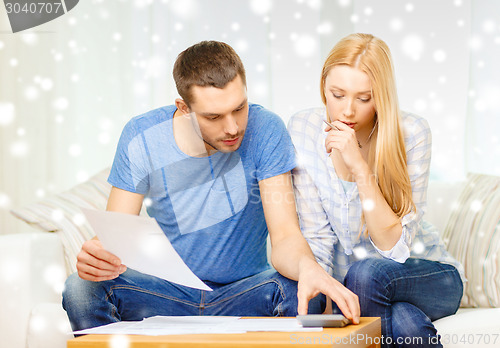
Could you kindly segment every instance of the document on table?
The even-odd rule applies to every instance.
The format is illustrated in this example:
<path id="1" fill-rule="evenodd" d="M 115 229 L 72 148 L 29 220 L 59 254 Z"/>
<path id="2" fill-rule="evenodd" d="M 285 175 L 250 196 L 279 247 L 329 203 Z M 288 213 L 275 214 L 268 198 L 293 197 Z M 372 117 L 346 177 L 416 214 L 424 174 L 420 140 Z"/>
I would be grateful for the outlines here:
<path id="1" fill-rule="evenodd" d="M 174 283 L 193 288 L 209 291 L 213 291 L 192 272 L 175 250 L 155 219 L 148 217 L 105 211 L 82 209 L 83 212 L 105 249 L 119 257 L 124 265 L 140 272 L 158 277 Z"/>
<path id="2" fill-rule="evenodd" d="M 322 331 L 322 327 L 309 327 L 305 328 L 300 324 L 296 318 L 248 318 L 215 316 L 154 316 L 141 321 L 129 322 L 118 322 L 94 328 L 74 332 L 74 334 L 113 334 L 146 335 L 154 336 L 161 335 L 198 334 L 229 334 L 262 331 L 263 332 L 279 331 L 280 332 Z"/>

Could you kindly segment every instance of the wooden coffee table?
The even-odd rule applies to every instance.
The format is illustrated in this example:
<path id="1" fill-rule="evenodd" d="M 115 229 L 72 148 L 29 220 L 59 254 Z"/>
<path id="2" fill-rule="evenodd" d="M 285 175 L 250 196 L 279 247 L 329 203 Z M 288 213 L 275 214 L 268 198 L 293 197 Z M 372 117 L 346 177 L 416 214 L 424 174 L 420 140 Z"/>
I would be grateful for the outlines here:
<path id="1" fill-rule="evenodd" d="M 312 347 L 322 347 L 335 345 L 341 347 L 380 347 L 381 335 L 381 329 L 380 318 L 362 317 L 359 325 L 349 325 L 343 328 L 327 328 L 319 332 L 251 332 L 240 334 L 206 334 L 151 336 L 131 335 L 118 337 L 109 335 L 85 335 L 67 341 L 67 348 L 108 348 L 112 347 L 129 348 L 181 348 L 192 347 L 215 348 L 222 347 L 226 348 L 275 347 L 287 347 L 302 344 Z M 125 343 L 120 345 L 119 341 Z M 114 345 L 113 340 L 117 340 Z"/>

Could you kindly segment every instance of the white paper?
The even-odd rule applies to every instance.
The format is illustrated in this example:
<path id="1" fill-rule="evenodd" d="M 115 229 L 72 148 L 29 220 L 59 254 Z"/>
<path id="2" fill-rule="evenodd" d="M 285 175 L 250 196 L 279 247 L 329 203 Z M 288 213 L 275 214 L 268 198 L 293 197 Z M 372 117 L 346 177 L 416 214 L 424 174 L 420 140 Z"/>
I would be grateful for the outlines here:
<path id="1" fill-rule="evenodd" d="M 105 249 L 119 257 L 124 265 L 140 272 L 158 277 L 174 283 L 193 288 L 209 291 L 213 291 L 197 277 L 189 268 L 175 250 L 154 218 L 106 211 L 82 209 L 86 217 Z"/>
<path id="2" fill-rule="evenodd" d="M 163 335 L 194 334 L 230 334 L 252 332 L 315 332 L 322 331 L 324 328 L 313 328 L 309 327 L 305 328 L 298 322 L 296 318 L 251 318 L 229 317 L 205 316 L 154 316 L 156 317 L 147 318 L 142 321 L 130 322 L 119 322 L 99 327 L 73 332 L 77 334 L 118 334 L 141 335 L 148 335 L 152 336 Z"/>

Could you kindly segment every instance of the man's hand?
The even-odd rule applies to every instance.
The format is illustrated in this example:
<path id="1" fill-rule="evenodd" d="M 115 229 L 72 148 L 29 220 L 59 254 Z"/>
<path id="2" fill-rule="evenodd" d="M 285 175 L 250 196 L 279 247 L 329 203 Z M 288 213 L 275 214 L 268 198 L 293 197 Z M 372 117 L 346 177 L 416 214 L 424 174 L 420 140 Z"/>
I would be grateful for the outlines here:
<path id="1" fill-rule="evenodd" d="M 77 270 L 81 279 L 92 281 L 104 281 L 113 279 L 117 277 L 121 274 L 126 271 L 126 266 L 122 265 L 121 261 L 118 257 L 104 249 L 101 243 L 98 239 L 92 239 L 84 243 L 80 252 L 77 257 Z"/>
<path id="2" fill-rule="evenodd" d="M 307 314 L 308 305 L 309 301 L 320 293 L 322 293 L 331 298 L 338 306 L 346 318 L 351 319 L 354 324 L 359 324 L 360 310 L 358 296 L 345 287 L 345 286 L 332 277 L 315 262 L 311 262 L 306 266 L 301 267 L 298 284 L 298 314 L 303 315 Z"/>

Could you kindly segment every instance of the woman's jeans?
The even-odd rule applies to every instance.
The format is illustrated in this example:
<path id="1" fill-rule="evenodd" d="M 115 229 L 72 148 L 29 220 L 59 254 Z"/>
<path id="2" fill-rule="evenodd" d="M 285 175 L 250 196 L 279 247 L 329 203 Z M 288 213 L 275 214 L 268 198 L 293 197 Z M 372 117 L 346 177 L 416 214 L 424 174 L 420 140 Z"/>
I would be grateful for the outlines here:
<path id="1" fill-rule="evenodd" d="M 218 316 L 222 315 L 233 316 L 297 316 L 297 282 L 284 277 L 272 269 L 226 285 L 205 282 L 213 291 L 198 290 L 179 285 L 129 269 L 117 278 L 109 281 L 97 282 L 83 280 L 75 273 L 67 279 L 63 296 L 63 306 L 69 317 L 73 330 L 80 330 L 120 321 L 138 321 L 147 317 L 159 315 L 166 316 L 197 315 Z M 320 295 L 309 302 L 309 313 L 323 313 L 325 306 L 325 297 Z"/>
<path id="2" fill-rule="evenodd" d="M 456 313 L 459 306 L 463 291 L 463 285 L 459 274 L 455 267 L 442 263 L 420 259 L 410 258 L 403 264 L 387 259 L 367 259 L 354 263 L 350 268 L 344 280 L 344 285 L 359 297 L 361 312 L 361 316 L 381 317 L 383 341 L 385 347 L 442 347 L 436 330 L 431 321 Z"/>

